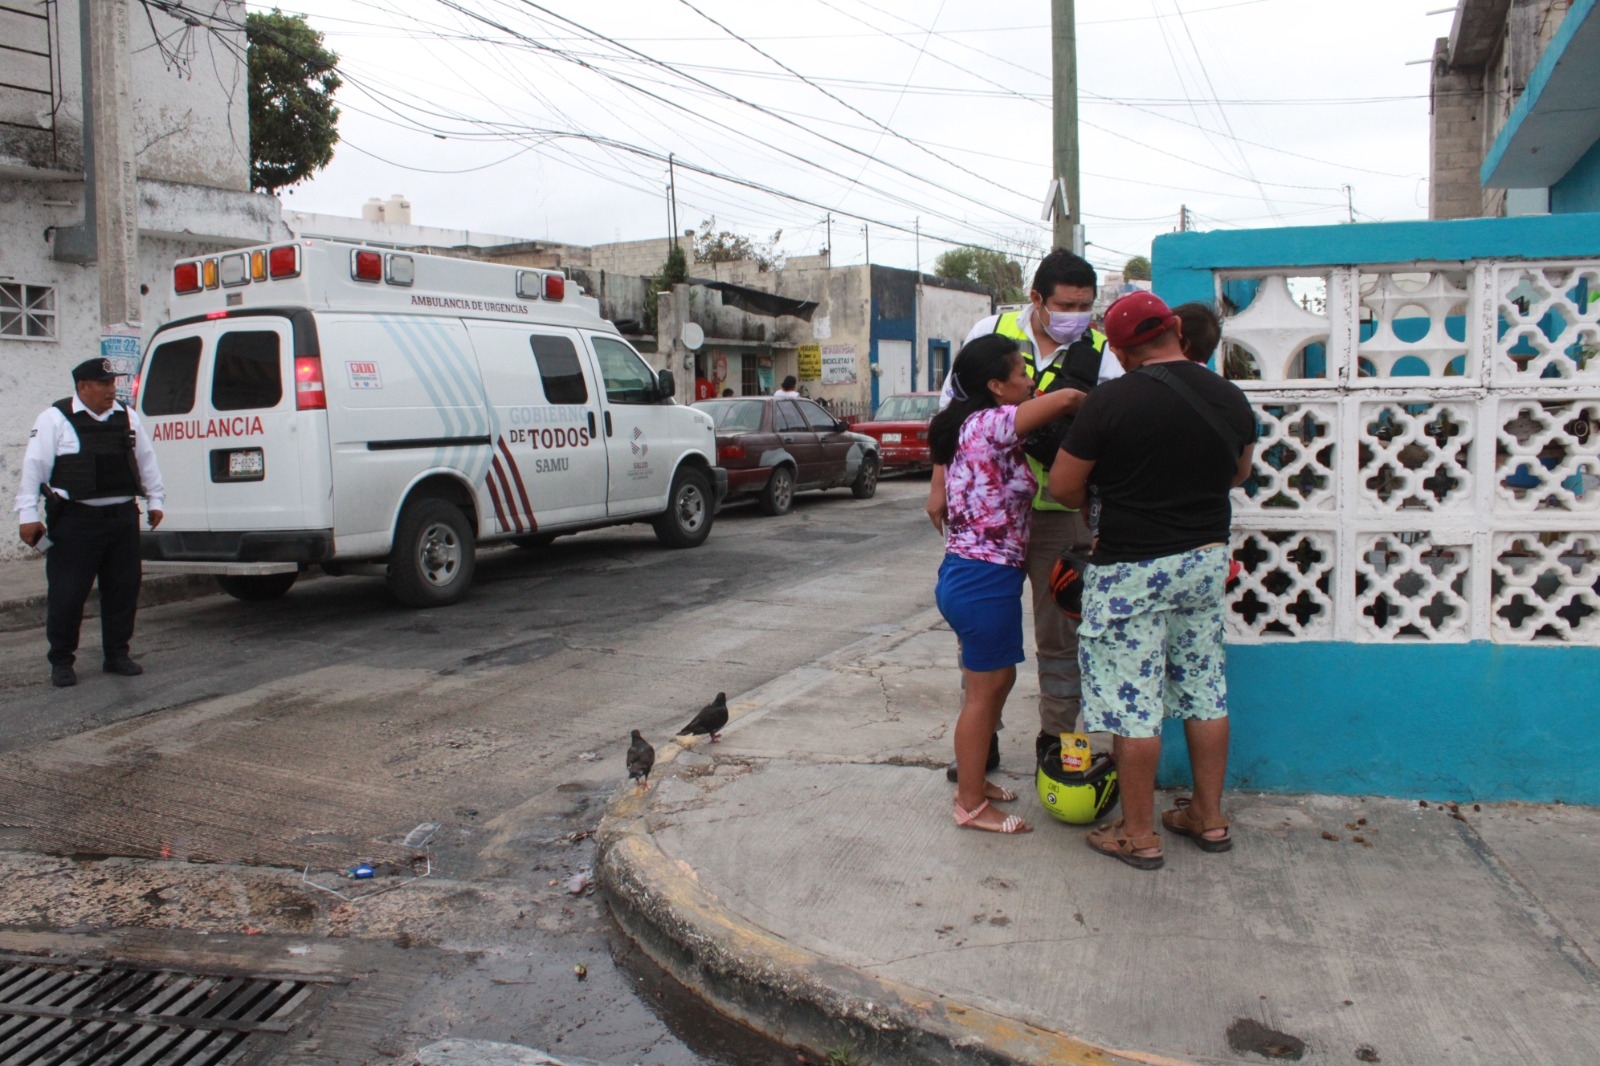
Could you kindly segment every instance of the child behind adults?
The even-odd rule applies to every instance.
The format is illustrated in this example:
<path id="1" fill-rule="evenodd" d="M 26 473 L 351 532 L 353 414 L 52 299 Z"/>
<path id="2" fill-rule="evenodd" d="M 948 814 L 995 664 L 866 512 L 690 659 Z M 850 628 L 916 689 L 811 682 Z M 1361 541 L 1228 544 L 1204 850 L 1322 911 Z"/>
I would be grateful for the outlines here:
<path id="1" fill-rule="evenodd" d="M 986 759 L 1005 701 L 1016 680 L 1016 664 L 1024 660 L 1021 602 L 1036 480 L 1027 463 L 1023 444 L 1029 433 L 1060 418 L 1085 395 L 1069 388 L 1035 398 L 1018 342 L 1001 334 L 985 334 L 965 345 L 956 358 L 951 377 L 954 400 L 930 422 L 929 439 L 932 461 L 946 467 L 947 545 L 936 588 L 936 604 L 959 638 L 963 675 L 963 703 L 953 735 L 958 777 L 954 813 L 957 825 L 1001 833 L 1023 833 L 1032 829 L 1017 815 L 1000 815 L 989 804 L 1016 800 L 1016 794 L 985 779 Z"/>
<path id="2" fill-rule="evenodd" d="M 1193 301 L 1171 308 L 1171 313 L 1178 318 L 1181 347 L 1185 358 L 1192 362 L 1203 364 L 1209 363 L 1221 339 L 1221 326 L 1219 318 L 1212 307 L 1202 302 Z"/>

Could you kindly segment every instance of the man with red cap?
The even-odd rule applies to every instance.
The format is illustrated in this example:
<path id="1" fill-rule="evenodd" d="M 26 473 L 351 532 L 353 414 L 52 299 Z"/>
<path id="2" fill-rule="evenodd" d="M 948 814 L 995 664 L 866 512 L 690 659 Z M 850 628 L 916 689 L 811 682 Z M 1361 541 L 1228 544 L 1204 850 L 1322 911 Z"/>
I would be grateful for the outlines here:
<path id="1" fill-rule="evenodd" d="M 1233 842 L 1220 806 L 1229 739 L 1223 653 L 1223 594 L 1229 566 L 1230 489 L 1249 477 L 1257 422 L 1244 393 L 1221 376 L 1185 358 L 1179 318 L 1152 292 L 1135 292 L 1113 303 L 1104 317 L 1108 345 L 1127 373 L 1100 385 L 1087 396 L 1050 470 L 1049 492 L 1066 506 L 1083 507 L 1093 497 L 1098 507 L 1097 543 L 1085 574 L 1079 649 L 1086 729 L 1113 733 L 1123 817 L 1088 834 L 1089 847 L 1144 870 L 1162 866 L 1161 838 L 1155 827 L 1154 788 L 1164 718 L 1182 718 L 1194 780 L 1193 797 L 1181 797 L 1161 818 L 1162 826 L 1208 852 L 1227 851 Z"/>

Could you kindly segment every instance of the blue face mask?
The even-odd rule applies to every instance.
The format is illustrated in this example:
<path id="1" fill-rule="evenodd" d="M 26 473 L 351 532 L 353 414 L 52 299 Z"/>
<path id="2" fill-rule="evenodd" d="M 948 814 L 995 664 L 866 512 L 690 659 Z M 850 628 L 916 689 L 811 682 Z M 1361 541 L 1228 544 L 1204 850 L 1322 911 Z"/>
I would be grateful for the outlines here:
<path id="1" fill-rule="evenodd" d="M 1049 311 L 1046 331 L 1053 340 L 1062 345 L 1072 344 L 1082 337 L 1089 328 L 1093 316 L 1088 312 L 1059 312 Z"/>

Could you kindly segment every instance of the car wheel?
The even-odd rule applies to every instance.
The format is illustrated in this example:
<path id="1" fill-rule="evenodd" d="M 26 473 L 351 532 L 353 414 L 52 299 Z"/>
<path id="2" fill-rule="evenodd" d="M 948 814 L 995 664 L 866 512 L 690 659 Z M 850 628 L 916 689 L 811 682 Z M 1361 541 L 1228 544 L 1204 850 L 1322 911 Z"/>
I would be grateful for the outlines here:
<path id="1" fill-rule="evenodd" d="M 298 572 L 290 572 L 259 575 L 217 575 L 216 580 L 221 590 L 235 599 L 246 602 L 263 602 L 280 598 L 288 592 L 299 576 Z"/>
<path id="2" fill-rule="evenodd" d="M 792 466 L 780 465 L 774 469 L 765 488 L 761 492 L 759 499 L 762 510 L 769 516 L 780 516 L 788 513 L 792 507 L 794 492 L 795 475 Z"/>
<path id="3" fill-rule="evenodd" d="M 690 548 L 700 546 L 708 537 L 714 518 L 713 500 L 709 480 L 704 472 L 696 468 L 687 466 L 679 469 L 674 478 L 668 501 L 668 509 L 652 522 L 657 539 L 664 545 L 673 548 Z"/>
<path id="4" fill-rule="evenodd" d="M 871 499 L 875 494 L 878 483 L 880 471 L 880 461 L 878 455 L 868 455 L 863 460 L 857 475 L 851 486 L 851 491 L 856 499 Z"/>
<path id="5" fill-rule="evenodd" d="M 389 588 L 396 599 L 406 606 L 423 608 L 447 605 L 459 599 L 471 584 L 475 568 L 475 539 L 466 519 L 459 508 L 443 500 L 428 498 L 412 502 L 402 514 L 389 562 Z"/>

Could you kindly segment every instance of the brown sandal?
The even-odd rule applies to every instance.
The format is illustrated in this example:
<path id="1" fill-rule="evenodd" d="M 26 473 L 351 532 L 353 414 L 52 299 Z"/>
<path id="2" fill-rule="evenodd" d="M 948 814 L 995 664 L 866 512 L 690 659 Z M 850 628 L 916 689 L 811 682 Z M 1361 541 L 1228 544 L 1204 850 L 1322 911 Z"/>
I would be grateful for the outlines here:
<path id="1" fill-rule="evenodd" d="M 1191 797 L 1181 796 L 1175 799 L 1173 808 L 1163 812 L 1161 819 L 1163 827 L 1174 834 L 1190 838 L 1201 850 L 1212 853 L 1218 853 L 1230 850 L 1233 844 L 1229 830 L 1230 822 L 1225 816 L 1198 822 L 1191 809 Z M 1224 830 L 1224 836 L 1217 838 L 1206 837 L 1204 833 L 1218 829 Z"/>
<path id="2" fill-rule="evenodd" d="M 1119 819 L 1101 826 L 1087 835 L 1086 842 L 1091 849 L 1119 860 L 1138 869 L 1149 870 L 1160 869 L 1164 864 L 1164 855 L 1140 856 L 1137 851 L 1161 846 L 1160 835 L 1155 833 L 1135 838 L 1127 836 L 1123 831 L 1124 821 Z"/>

